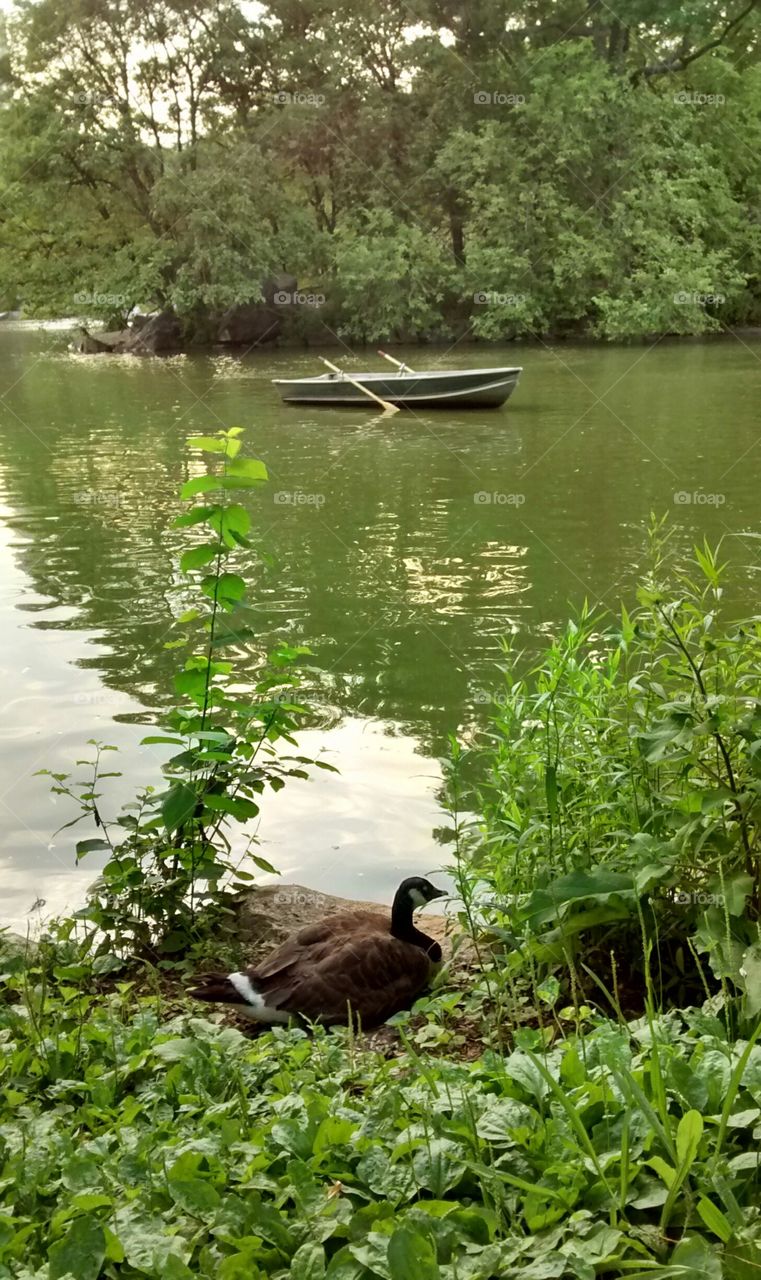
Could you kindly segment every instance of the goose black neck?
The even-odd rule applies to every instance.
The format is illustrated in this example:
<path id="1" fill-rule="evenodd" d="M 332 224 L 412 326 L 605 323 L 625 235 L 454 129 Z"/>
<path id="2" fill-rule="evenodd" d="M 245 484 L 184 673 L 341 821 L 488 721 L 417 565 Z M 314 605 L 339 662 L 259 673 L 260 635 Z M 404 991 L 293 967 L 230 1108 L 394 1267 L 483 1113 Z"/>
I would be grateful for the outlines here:
<path id="1" fill-rule="evenodd" d="M 415 945 L 429 953 L 437 945 L 434 940 L 415 927 L 413 920 L 414 907 L 407 894 L 397 894 L 392 905 L 391 926 L 391 934 L 398 939 Z"/>

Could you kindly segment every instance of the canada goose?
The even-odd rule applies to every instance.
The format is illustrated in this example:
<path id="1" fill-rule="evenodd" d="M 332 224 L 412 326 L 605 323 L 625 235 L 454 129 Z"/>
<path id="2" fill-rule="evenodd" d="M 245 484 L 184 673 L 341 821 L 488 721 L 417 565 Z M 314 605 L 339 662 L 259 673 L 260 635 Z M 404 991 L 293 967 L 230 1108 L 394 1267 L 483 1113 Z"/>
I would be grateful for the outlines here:
<path id="1" fill-rule="evenodd" d="M 188 994 L 197 999 L 231 1005 L 241 1014 L 261 1023 L 287 1023 L 291 1015 L 326 1024 L 348 1022 L 350 1013 L 365 1027 L 379 1024 L 409 1005 L 426 986 L 442 959 L 440 944 L 417 929 L 413 922 L 413 912 L 432 900 L 447 895 L 422 877 L 409 877 L 401 883 L 395 895 L 390 916 L 370 911 L 343 912 L 301 929 L 276 948 L 261 964 L 227 975 L 205 974 Z"/>

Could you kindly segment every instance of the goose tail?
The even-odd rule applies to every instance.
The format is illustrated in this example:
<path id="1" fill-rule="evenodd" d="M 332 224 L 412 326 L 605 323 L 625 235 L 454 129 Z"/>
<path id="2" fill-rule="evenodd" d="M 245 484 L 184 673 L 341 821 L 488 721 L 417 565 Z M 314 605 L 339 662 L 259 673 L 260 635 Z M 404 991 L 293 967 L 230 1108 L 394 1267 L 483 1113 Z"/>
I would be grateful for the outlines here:
<path id="1" fill-rule="evenodd" d="M 253 980 L 254 970 L 235 972 L 227 975 L 218 973 L 205 974 L 197 979 L 198 985 L 188 991 L 189 996 L 198 1000 L 234 1006 L 237 1012 L 255 1021 L 269 1024 L 289 1022 L 289 1012 L 267 1004 L 266 998 L 259 990 Z"/>
<path id="2" fill-rule="evenodd" d="M 232 982 L 229 975 L 218 973 L 207 973 L 199 976 L 193 981 L 197 984 L 186 993 L 191 997 L 198 1000 L 208 1002 L 241 1004 L 241 995 Z"/>

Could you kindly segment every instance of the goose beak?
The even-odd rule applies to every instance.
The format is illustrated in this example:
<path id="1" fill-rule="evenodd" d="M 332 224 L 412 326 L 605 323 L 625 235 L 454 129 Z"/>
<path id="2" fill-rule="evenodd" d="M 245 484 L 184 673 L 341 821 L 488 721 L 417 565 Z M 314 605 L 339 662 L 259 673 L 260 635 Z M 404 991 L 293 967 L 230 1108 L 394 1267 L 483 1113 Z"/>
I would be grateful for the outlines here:
<path id="1" fill-rule="evenodd" d="M 437 898 L 445 897 L 449 896 L 447 890 L 439 889 L 435 889 L 430 898 L 431 901 Z"/>

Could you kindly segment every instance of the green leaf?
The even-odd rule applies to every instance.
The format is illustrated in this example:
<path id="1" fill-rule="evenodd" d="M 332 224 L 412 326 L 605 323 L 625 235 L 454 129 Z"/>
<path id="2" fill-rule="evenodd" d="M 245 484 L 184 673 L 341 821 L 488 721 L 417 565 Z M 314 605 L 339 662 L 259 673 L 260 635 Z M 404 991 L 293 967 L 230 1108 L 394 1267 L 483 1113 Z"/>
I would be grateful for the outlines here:
<path id="1" fill-rule="evenodd" d="M 223 794 L 209 794 L 203 797 L 205 806 L 212 811 L 230 814 L 241 821 L 246 821 L 258 815 L 260 809 L 254 802 L 243 797 Z"/>
<path id="2" fill-rule="evenodd" d="M 219 477 L 208 475 L 201 475 L 190 480 L 183 485 L 180 490 L 180 495 L 181 499 L 186 500 L 196 496 L 197 494 L 209 492 L 220 489 L 221 485 Z"/>
<path id="3" fill-rule="evenodd" d="M 187 1212 L 194 1216 L 203 1216 L 215 1211 L 221 1205 L 221 1197 L 211 1183 L 201 1178 L 193 1178 L 174 1180 L 170 1178 L 169 1183 L 169 1190 L 176 1202 Z"/>
<path id="4" fill-rule="evenodd" d="M 66 1189 L 73 1192 L 98 1188 L 101 1184 L 101 1172 L 97 1162 L 93 1156 L 76 1154 L 63 1165 L 61 1171 L 61 1181 Z"/>
<path id="5" fill-rule="evenodd" d="M 119 1239 L 123 1247 L 126 1259 L 130 1266 L 126 1273 L 130 1274 L 132 1268 L 137 1268 L 141 1274 L 164 1276 L 163 1268 L 168 1257 L 176 1251 L 177 1237 L 172 1237 L 163 1230 L 163 1224 L 161 1220 L 149 1216 L 134 1204 L 116 1215 Z M 114 1274 L 125 1274 L 123 1270 Z"/>
<path id="6" fill-rule="evenodd" d="M 175 518 L 173 522 L 173 527 L 177 528 L 190 527 L 206 520 L 215 513 L 223 509 L 218 505 L 211 506 L 201 506 L 192 508 L 189 512 L 183 514 Z"/>
<path id="7" fill-rule="evenodd" d="M 113 1201 L 110 1196 L 100 1193 L 92 1193 L 84 1192 L 74 1196 L 72 1200 L 73 1206 L 84 1212 L 88 1212 L 93 1209 L 104 1207 L 109 1207 L 113 1205 Z"/>
<path id="8" fill-rule="evenodd" d="M 174 677 L 175 690 L 180 694 L 186 694 L 192 697 L 203 697 L 206 689 L 206 673 L 195 669 L 179 671 Z"/>
<path id="9" fill-rule="evenodd" d="M 212 453 L 225 453 L 226 448 L 226 444 L 225 440 L 220 438 L 207 436 L 188 437 L 187 443 L 188 447 L 193 448 Z"/>
<path id="10" fill-rule="evenodd" d="M 428 1237 L 403 1225 L 395 1230 L 388 1243 L 388 1263 L 391 1280 L 440 1280 L 440 1271 L 437 1263 L 434 1245 Z"/>
<path id="11" fill-rule="evenodd" d="M 448 1139 L 440 1138 L 433 1138 L 418 1149 L 413 1156 L 412 1165 L 418 1185 L 427 1189 L 437 1198 L 441 1198 L 462 1179 L 465 1171 L 462 1148 L 456 1143 Z"/>
<path id="12" fill-rule="evenodd" d="M 162 1280 L 196 1280 L 197 1273 L 192 1272 L 188 1266 L 175 1254 L 169 1254 L 162 1265 L 161 1272 Z"/>
<path id="13" fill-rule="evenodd" d="M 718 1253 L 700 1236 L 691 1236 L 680 1241 L 674 1250 L 671 1259 L 672 1265 L 684 1267 L 684 1274 L 692 1280 L 722 1280 L 722 1265 Z"/>
<path id="14" fill-rule="evenodd" d="M 737 1174 L 748 1171 L 758 1172 L 761 1168 L 761 1151 L 756 1150 L 742 1152 L 737 1155 L 730 1158 L 728 1162 L 728 1168 L 733 1174 Z"/>
<path id="15" fill-rule="evenodd" d="M 103 1224 L 106 1243 L 106 1260 L 118 1263 L 124 1262 L 125 1254 L 121 1242 L 117 1236 L 108 1225 Z"/>
<path id="16" fill-rule="evenodd" d="M 153 1045 L 153 1053 L 162 1060 L 170 1062 L 179 1062 L 192 1055 L 196 1047 L 196 1043 L 191 1037 L 178 1037 Z"/>
<path id="17" fill-rule="evenodd" d="M 685 709 L 679 712 L 673 712 L 662 721 L 655 724 L 649 733 L 640 734 L 639 738 L 645 758 L 650 763 L 658 763 L 667 758 L 678 759 L 691 744 L 694 738 L 694 727 L 689 709 Z"/>
<path id="18" fill-rule="evenodd" d="M 761 1249 L 758 1244 L 751 1240 L 741 1244 L 734 1242 L 731 1249 L 724 1252 L 724 1280 L 757 1280 L 761 1270 Z"/>
<path id="19" fill-rule="evenodd" d="M 250 854 L 251 859 L 257 867 L 266 873 L 275 875 L 279 874 L 275 867 L 264 858 L 259 855 Z"/>
<path id="20" fill-rule="evenodd" d="M 357 1129 L 357 1123 L 349 1119 L 331 1115 L 322 1120 L 316 1133 L 313 1144 L 313 1152 L 315 1156 L 320 1156 L 334 1147 L 350 1144 Z"/>
<path id="21" fill-rule="evenodd" d="M 695 1158 L 703 1132 L 703 1117 L 697 1110 L 689 1110 L 678 1123 L 676 1142 L 677 1155 L 680 1162 L 688 1170 Z"/>
<path id="22" fill-rule="evenodd" d="M 206 543 L 191 548 L 183 553 L 180 560 L 180 570 L 185 573 L 207 564 L 216 557 L 219 551 L 218 543 Z"/>
<path id="23" fill-rule="evenodd" d="M 61 1277 L 69 1275 L 78 1280 L 97 1280 L 105 1257 L 106 1249 L 105 1235 L 102 1226 L 91 1216 L 82 1216 L 74 1220 L 64 1238 L 52 1245 L 48 1252 L 49 1270 L 49 1280 L 57 1280 Z"/>
<path id="24" fill-rule="evenodd" d="M 665 1162 L 663 1170 L 658 1168 L 659 1157 L 653 1157 L 649 1163 L 661 1173 L 670 1189 L 661 1214 L 661 1230 L 665 1233 L 675 1206 L 678 1194 L 682 1185 L 687 1178 L 691 1167 L 695 1159 L 703 1132 L 703 1116 L 696 1110 L 691 1110 L 684 1115 L 678 1123 L 676 1141 L 677 1169 L 673 1172 Z"/>
<path id="25" fill-rule="evenodd" d="M 76 857 L 78 861 L 90 852 L 107 850 L 110 847 L 107 841 L 101 838 L 92 838 L 76 842 Z"/>
<path id="26" fill-rule="evenodd" d="M 168 831 L 172 832 L 181 826 L 193 816 L 198 800 L 198 795 L 194 788 L 183 782 L 178 781 L 169 790 L 162 802 L 161 807 L 162 818 Z"/>
<path id="27" fill-rule="evenodd" d="M 623 902 L 636 903 L 632 875 L 612 871 L 601 865 L 588 870 L 578 869 L 551 882 L 547 887 L 534 890 L 520 913 L 533 929 L 542 924 L 558 920 L 568 921 L 569 910 L 582 904 L 584 899 L 590 905 L 610 905 L 615 913 L 620 913 Z"/>
<path id="28" fill-rule="evenodd" d="M 326 1280 L 368 1280 L 368 1276 L 378 1274 L 369 1272 L 362 1263 L 352 1255 L 350 1246 L 345 1246 L 332 1256 L 326 1274 Z"/>
<path id="29" fill-rule="evenodd" d="M 697 1208 L 699 1214 L 706 1227 L 721 1240 L 726 1243 L 730 1240 L 733 1234 L 732 1226 L 723 1212 L 705 1196 L 698 1201 Z"/>
<path id="30" fill-rule="evenodd" d="M 201 583 L 201 589 L 209 598 L 233 602 L 241 599 L 245 593 L 246 585 L 242 577 L 233 573 L 223 573 L 218 576 L 212 574 L 204 578 Z"/>
<path id="31" fill-rule="evenodd" d="M 222 536 L 227 546 L 233 548 L 245 541 L 245 535 L 250 531 L 251 521 L 248 511 L 242 506 L 238 504 L 232 504 L 227 507 L 219 507 L 216 514 L 209 522 L 212 528 Z"/>
<path id="32" fill-rule="evenodd" d="M 219 582 L 217 594 L 218 598 L 223 599 L 236 601 L 242 598 L 245 593 L 246 585 L 242 577 L 233 573 L 222 573 L 219 578 Z"/>
<path id="33" fill-rule="evenodd" d="M 761 943 L 755 941 L 743 954 L 740 974 L 745 992 L 744 1010 L 746 1017 L 756 1020 L 761 1012 Z"/>
<path id="34" fill-rule="evenodd" d="M 536 994 L 542 1002 L 550 1006 L 554 1006 L 560 995 L 560 984 L 558 979 L 553 975 L 549 975 L 536 987 Z"/>
<path id="35" fill-rule="evenodd" d="M 752 894 L 754 886 L 751 876 L 746 873 L 739 873 L 723 881 L 718 877 L 713 878 L 710 885 L 711 890 L 723 896 L 727 912 L 732 916 L 741 916 L 745 910 L 747 898 Z"/>
<path id="36" fill-rule="evenodd" d="M 215 1268 L 214 1274 L 220 1280 L 258 1280 L 262 1272 L 253 1270 L 251 1251 L 249 1247 L 244 1251 L 240 1251 L 224 1257 Z"/>
<path id="37" fill-rule="evenodd" d="M 307 1242 L 300 1247 L 292 1258 L 289 1275 L 292 1280 L 322 1280 L 325 1274 L 325 1254 L 322 1246 L 312 1242 Z"/>
<path id="38" fill-rule="evenodd" d="M 290 1256 L 294 1251 L 294 1244 L 291 1228 L 296 1225 L 293 1221 L 289 1222 L 273 1205 L 264 1203 L 258 1194 L 254 1193 L 247 1197 L 248 1204 L 251 1214 L 253 1228 L 256 1233 L 272 1243 L 279 1249 Z"/>
<path id="39" fill-rule="evenodd" d="M 269 479 L 266 466 L 262 461 L 255 459 L 236 459 L 231 461 L 227 469 L 227 475 L 236 478 L 244 478 L 252 481 L 261 482 Z"/>
<path id="40" fill-rule="evenodd" d="M 673 1186 L 676 1176 L 676 1171 L 662 1157 L 655 1155 L 646 1163 L 657 1172 L 669 1189 Z"/>

